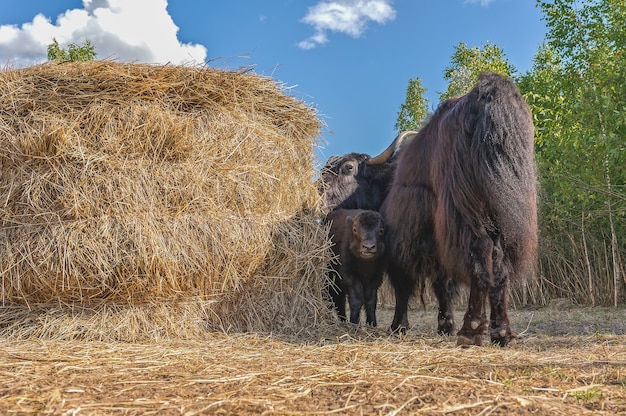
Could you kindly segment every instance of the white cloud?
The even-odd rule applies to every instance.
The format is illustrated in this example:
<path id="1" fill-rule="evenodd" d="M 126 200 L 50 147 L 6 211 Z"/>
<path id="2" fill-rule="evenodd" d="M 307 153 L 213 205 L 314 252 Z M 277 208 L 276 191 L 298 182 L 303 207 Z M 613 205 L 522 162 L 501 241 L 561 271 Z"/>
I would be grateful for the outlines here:
<path id="1" fill-rule="evenodd" d="M 206 60 L 207 50 L 202 44 L 183 44 L 177 39 L 178 28 L 167 11 L 167 0 L 83 0 L 83 9 L 68 10 L 57 17 L 55 25 L 48 17 L 41 14 L 36 15 L 32 21 L 19 27 L 15 25 L 0 25 L 0 64 L 21 67 L 43 62 L 47 60 L 47 47 L 55 37 L 62 48 L 72 43 L 82 45 L 88 39 L 94 47 L 100 59 L 111 58 L 120 61 L 134 62 L 183 64 L 188 63 L 201 63 Z"/>
<path id="2" fill-rule="evenodd" d="M 328 42 L 328 32 L 337 32 L 346 34 L 356 38 L 360 37 L 365 31 L 370 21 L 382 24 L 395 19 L 396 12 L 391 5 L 392 0 L 337 0 L 333 1 L 322 1 L 309 9 L 307 14 L 301 21 L 314 27 L 316 34 L 298 43 L 299 47 L 306 50 L 311 49 Z"/>

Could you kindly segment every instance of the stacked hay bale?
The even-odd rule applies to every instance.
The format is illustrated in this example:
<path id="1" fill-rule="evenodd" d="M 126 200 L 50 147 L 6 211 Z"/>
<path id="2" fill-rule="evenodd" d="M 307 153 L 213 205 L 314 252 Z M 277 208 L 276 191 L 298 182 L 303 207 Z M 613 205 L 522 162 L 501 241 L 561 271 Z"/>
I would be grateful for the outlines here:
<path id="1" fill-rule="evenodd" d="M 98 61 L 85 63 L 49 64 L 0 72 L 0 266 L 4 328 L 16 328 L 18 321 L 41 322 L 18 333 L 32 335 L 53 332 L 72 332 L 66 337 L 137 339 L 173 336 L 197 336 L 207 329 L 278 331 L 297 331 L 326 314 L 321 294 L 328 249 L 327 237 L 314 220 L 318 198 L 313 182 L 314 170 L 313 149 L 321 124 L 310 107 L 283 92 L 273 80 L 249 73 L 224 71 L 203 67 L 159 66 Z"/>

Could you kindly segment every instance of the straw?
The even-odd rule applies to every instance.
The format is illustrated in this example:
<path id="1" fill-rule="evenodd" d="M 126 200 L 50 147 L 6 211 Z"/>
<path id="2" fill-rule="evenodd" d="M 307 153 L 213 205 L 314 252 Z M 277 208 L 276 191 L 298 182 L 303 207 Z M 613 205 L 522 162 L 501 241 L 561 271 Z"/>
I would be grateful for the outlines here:
<path id="1" fill-rule="evenodd" d="M 131 307 L 153 303 L 198 302 L 211 324 L 224 328 L 242 326 L 228 321 L 246 315 L 246 326 L 268 327 L 267 320 L 254 321 L 252 308 L 277 308 L 257 315 L 282 315 L 285 305 L 266 304 L 267 294 L 279 290 L 290 311 L 285 320 L 314 321 L 325 306 L 320 296 L 327 255 L 328 239 L 315 220 L 319 199 L 314 183 L 314 149 L 321 124 L 313 108 L 289 95 L 277 81 L 246 71 L 224 71 L 206 67 L 162 66 L 96 61 L 85 63 L 48 64 L 0 72 L 0 254 L 2 303 L 6 306 L 63 305 L 74 308 Z M 217 305 L 228 305 L 234 298 L 243 303 L 223 314 Z M 305 266 L 289 257 L 310 259 Z"/>

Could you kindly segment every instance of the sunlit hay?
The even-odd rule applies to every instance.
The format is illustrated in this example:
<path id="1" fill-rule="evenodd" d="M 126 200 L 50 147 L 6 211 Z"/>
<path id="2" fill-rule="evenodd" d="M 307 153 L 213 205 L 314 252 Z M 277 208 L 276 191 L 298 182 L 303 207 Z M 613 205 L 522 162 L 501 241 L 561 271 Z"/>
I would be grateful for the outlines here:
<path id="1" fill-rule="evenodd" d="M 453 337 L 437 337 L 434 325 L 432 333 L 426 336 L 390 337 L 371 333 L 338 332 L 334 337 L 295 340 L 255 333 L 225 335 L 217 332 L 209 333 L 201 340 L 130 343 L 92 341 L 4 340 L 0 346 L 3 382 L 0 403 L 0 414 L 127 414 L 342 415 L 503 415 L 622 415 L 626 413 L 624 382 L 626 363 L 626 336 L 598 333 L 590 335 L 548 336 L 536 333 L 525 341 L 500 348 L 492 346 L 457 348 Z M 555 311 L 544 313 L 550 321 Z"/>
<path id="2" fill-rule="evenodd" d="M 0 72 L 0 264 L 2 304 L 6 306 L 63 305 L 121 317 L 124 307 L 135 313 L 139 308 L 176 302 L 199 302 L 198 312 L 208 327 L 239 328 L 244 314 L 247 328 L 273 329 L 272 321 L 284 327 L 286 321 L 311 324 L 325 306 L 320 296 L 327 250 L 327 236 L 312 229 L 319 200 L 312 180 L 315 174 L 313 151 L 320 126 L 314 110 L 286 93 L 273 80 L 244 71 L 232 72 L 202 67 L 161 66 L 101 62 L 50 64 Z M 266 295 L 273 290 L 287 305 L 268 303 Z M 175 323 L 162 332 L 179 336 Z M 128 331 L 120 339 L 144 338 Z M 218 309 L 241 297 L 250 300 Z M 296 259 L 314 256 L 305 266 Z M 300 242 L 292 247 L 280 247 L 294 239 Z M 253 304 L 266 310 L 249 313 Z M 92 319 L 93 332 L 97 332 L 98 318 Z M 279 316 L 268 323 L 266 316 Z M 304 300 L 294 308 L 294 299 Z"/>
<path id="3" fill-rule="evenodd" d="M 293 334 L 308 330 L 330 319 L 330 311 L 327 304 L 318 300 L 323 299 L 327 290 L 327 280 L 323 278 L 319 285 L 319 269 L 326 269 L 329 259 L 330 242 L 327 237 L 328 230 L 314 221 L 291 221 L 279 225 L 271 237 L 272 247 L 268 254 L 262 279 L 257 280 L 253 287 L 242 287 L 235 291 L 228 297 L 224 297 L 216 309 L 230 318 L 224 322 L 219 315 L 209 319 L 212 327 L 226 331 L 234 330 L 239 331 L 269 331 L 279 327 L 281 331 Z M 326 241 L 325 245 L 312 246 L 311 241 Z M 301 314 L 301 310 L 313 311 L 313 314 Z"/>
<path id="4" fill-rule="evenodd" d="M 211 306 L 209 302 L 193 300 L 187 302 L 165 303 L 160 304 L 154 303 L 138 305 L 115 305 L 105 303 L 89 308 L 79 305 L 72 307 L 65 305 L 31 305 L 30 309 L 18 306 L 4 308 L 0 324 L 4 336 L 8 339 L 43 339 L 63 341 L 82 340 L 90 340 L 108 342 L 118 341 L 129 342 L 153 341 L 158 342 L 171 339 L 202 339 L 207 337 L 207 326 L 204 313 Z"/>

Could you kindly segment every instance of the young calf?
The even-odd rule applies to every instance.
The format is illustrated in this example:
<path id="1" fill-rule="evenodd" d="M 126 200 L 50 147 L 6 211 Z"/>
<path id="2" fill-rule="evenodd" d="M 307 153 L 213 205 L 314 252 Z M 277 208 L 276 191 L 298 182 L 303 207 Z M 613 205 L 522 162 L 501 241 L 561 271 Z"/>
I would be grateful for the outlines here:
<path id="1" fill-rule="evenodd" d="M 377 211 L 337 209 L 326 215 L 326 221 L 331 223 L 330 233 L 333 244 L 332 250 L 338 259 L 332 266 L 331 276 L 335 277 L 329 289 L 333 301 L 340 319 L 345 321 L 346 317 L 345 299 L 347 294 L 350 311 L 350 323 L 359 323 L 360 310 L 364 306 L 366 314 L 366 323 L 373 326 L 377 326 L 376 315 L 377 291 L 382 282 L 384 269 L 384 253 L 385 247 L 383 242 L 384 224 L 382 216 Z"/>

